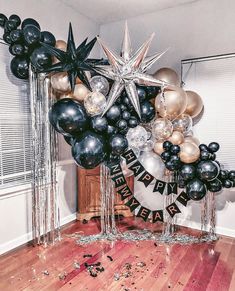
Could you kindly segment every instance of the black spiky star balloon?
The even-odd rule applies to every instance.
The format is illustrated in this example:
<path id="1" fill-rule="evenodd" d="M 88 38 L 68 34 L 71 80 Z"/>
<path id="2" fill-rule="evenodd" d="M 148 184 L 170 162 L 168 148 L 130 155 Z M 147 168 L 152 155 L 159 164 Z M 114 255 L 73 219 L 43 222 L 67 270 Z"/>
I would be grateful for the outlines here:
<path id="1" fill-rule="evenodd" d="M 91 91 L 91 88 L 89 82 L 85 73 L 85 71 L 93 71 L 94 59 L 92 60 L 87 59 L 96 41 L 96 37 L 87 43 L 87 38 L 76 48 L 74 40 L 72 26 L 70 22 L 69 27 L 69 31 L 68 35 L 67 48 L 66 52 L 54 47 L 48 45 L 44 43 L 40 44 L 45 47 L 51 55 L 56 57 L 59 61 L 59 62 L 44 70 L 44 72 L 67 72 L 69 80 L 72 90 L 74 90 L 77 76 Z"/>

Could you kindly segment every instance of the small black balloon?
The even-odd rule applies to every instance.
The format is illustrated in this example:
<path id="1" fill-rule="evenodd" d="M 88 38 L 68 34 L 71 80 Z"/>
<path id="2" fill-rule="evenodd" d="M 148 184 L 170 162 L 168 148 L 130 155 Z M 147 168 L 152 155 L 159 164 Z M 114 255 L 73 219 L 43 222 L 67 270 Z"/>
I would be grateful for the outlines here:
<path id="1" fill-rule="evenodd" d="M 220 170 L 219 177 L 220 179 L 225 180 L 229 178 L 229 171 L 227 170 Z"/>
<path id="2" fill-rule="evenodd" d="M 171 153 L 168 151 L 164 151 L 161 155 L 161 157 L 163 160 L 164 161 L 169 161 L 171 157 Z"/>
<path id="3" fill-rule="evenodd" d="M 5 24 L 4 28 L 6 32 L 10 32 L 16 29 L 17 28 L 17 24 L 13 21 L 11 20 L 7 20 L 5 23 Z"/>
<path id="4" fill-rule="evenodd" d="M 37 44 L 40 41 L 41 35 L 39 28 L 33 25 L 27 25 L 23 30 L 24 39 L 27 45 L 30 46 Z"/>
<path id="5" fill-rule="evenodd" d="M 72 155 L 76 162 L 78 166 L 79 166 L 86 169 L 92 169 L 96 167 L 101 163 L 103 162 L 106 156 L 107 148 L 106 142 L 104 137 L 100 135 L 90 131 L 85 131 L 84 133 L 80 135 L 76 138 L 72 147 Z"/>
<path id="6" fill-rule="evenodd" d="M 128 106 L 128 108 L 132 107 L 132 104 L 127 96 L 125 96 L 122 98 L 122 102 L 126 105 Z"/>
<path id="7" fill-rule="evenodd" d="M 211 153 L 210 156 L 210 160 L 214 161 L 216 158 L 216 154 L 215 153 Z"/>
<path id="8" fill-rule="evenodd" d="M 11 46 L 10 44 L 9 51 L 10 53 L 15 56 L 20 56 L 24 55 L 24 46 L 20 44 L 12 44 Z"/>
<path id="9" fill-rule="evenodd" d="M 10 65 L 11 71 L 15 77 L 16 77 L 20 79 L 28 79 L 29 73 L 29 64 L 27 59 L 25 58 L 16 56 L 16 57 L 13 58 Z"/>
<path id="10" fill-rule="evenodd" d="M 107 131 L 108 127 L 108 123 L 106 118 L 104 117 L 99 116 L 95 116 L 91 118 L 91 126 L 94 131 L 98 133 L 103 133 Z"/>
<path id="11" fill-rule="evenodd" d="M 129 120 L 131 116 L 130 112 L 126 111 L 123 111 L 122 114 L 122 119 L 123 119 L 127 121 Z"/>
<path id="12" fill-rule="evenodd" d="M 123 119 L 120 119 L 117 123 L 117 128 L 122 131 L 122 130 L 126 130 L 128 127 L 127 121 Z"/>
<path id="13" fill-rule="evenodd" d="M 136 127 L 137 126 L 139 122 L 138 122 L 137 118 L 132 116 L 129 120 L 128 123 L 129 127 L 132 128 Z"/>
<path id="14" fill-rule="evenodd" d="M 111 153 L 107 155 L 104 162 L 108 167 L 112 167 L 111 166 L 116 164 L 119 163 L 120 163 L 121 159 L 122 158 L 118 155 L 112 155 Z"/>
<path id="15" fill-rule="evenodd" d="M 19 16 L 14 14 L 10 16 L 9 19 L 10 20 L 14 22 L 15 22 L 15 23 L 17 27 L 21 24 L 21 20 Z"/>
<path id="16" fill-rule="evenodd" d="M 45 69 L 49 68 L 52 64 L 52 59 L 50 54 L 47 50 L 47 49 L 41 46 L 36 48 L 35 48 L 32 53 L 30 57 L 30 60 L 32 64 L 35 68 L 35 69 L 39 71 L 43 71 Z"/>
<path id="17" fill-rule="evenodd" d="M 165 141 L 163 144 L 163 149 L 168 151 L 169 150 L 170 150 L 173 144 L 169 141 Z"/>
<path id="18" fill-rule="evenodd" d="M 56 42 L 55 36 L 50 32 L 48 31 L 42 31 L 41 34 L 41 41 L 49 45 L 54 46 L 55 46 Z"/>
<path id="19" fill-rule="evenodd" d="M 83 106 L 76 100 L 74 100 L 70 98 L 65 98 L 56 102 L 52 107 L 49 112 L 49 119 L 55 130 L 65 135 L 69 136 L 78 134 L 84 131 L 88 127 L 89 123 L 89 119 L 85 110 Z"/>
<path id="20" fill-rule="evenodd" d="M 10 32 L 10 38 L 13 43 L 21 43 L 23 40 L 23 34 L 22 30 L 18 29 L 16 29 Z"/>
<path id="21" fill-rule="evenodd" d="M 212 180 L 214 181 L 208 182 L 208 190 L 212 192 L 218 192 L 222 190 L 222 184 L 220 180 L 216 178 L 217 179 Z"/>
<path id="22" fill-rule="evenodd" d="M 109 146 L 111 154 L 116 155 L 121 155 L 126 150 L 128 146 L 128 142 L 125 136 L 124 136 L 120 134 L 115 134 L 111 136 L 109 140 Z"/>
<path id="23" fill-rule="evenodd" d="M 219 173 L 219 168 L 217 164 L 215 162 L 211 161 L 201 161 L 197 166 L 197 175 L 199 179 L 206 181 L 211 181 L 217 177 Z"/>
<path id="24" fill-rule="evenodd" d="M 113 123 L 117 122 L 120 119 L 121 115 L 121 111 L 119 106 L 115 105 L 114 105 L 107 111 L 106 116 L 109 121 Z"/>
<path id="25" fill-rule="evenodd" d="M 231 171 L 229 171 L 228 178 L 233 181 L 235 181 L 235 171 L 233 170 Z"/>
<path id="26" fill-rule="evenodd" d="M 200 151 L 209 151 L 208 147 L 204 144 L 200 144 L 199 147 Z"/>
<path id="27" fill-rule="evenodd" d="M 186 182 L 184 180 L 180 179 L 178 181 L 178 187 L 181 188 L 185 188 L 186 184 Z"/>
<path id="28" fill-rule="evenodd" d="M 200 152 L 200 159 L 204 161 L 209 160 L 211 155 L 208 151 L 204 151 L 204 150 Z"/>
<path id="29" fill-rule="evenodd" d="M 232 181 L 231 181 L 227 179 L 222 182 L 223 183 L 223 187 L 227 188 L 231 188 L 233 185 Z"/>
<path id="30" fill-rule="evenodd" d="M 127 106 L 123 104 L 120 104 L 120 108 L 122 112 L 125 112 L 127 110 Z"/>
<path id="31" fill-rule="evenodd" d="M 166 168 L 170 171 L 172 171 L 176 170 L 176 168 L 174 164 L 174 162 L 173 164 L 170 160 L 165 163 Z"/>
<path id="32" fill-rule="evenodd" d="M 7 20 L 8 20 L 6 16 L 4 14 L 0 13 L 0 27 L 4 27 Z"/>
<path id="33" fill-rule="evenodd" d="M 141 103 L 146 100 L 147 95 L 145 89 L 142 87 L 138 86 L 137 88 L 137 92 L 139 99 L 140 103 Z"/>
<path id="34" fill-rule="evenodd" d="M 107 134 L 109 135 L 113 135 L 117 133 L 117 128 L 111 125 L 108 125 L 107 130 Z"/>
<path id="35" fill-rule="evenodd" d="M 144 102 L 140 104 L 141 117 L 141 121 L 145 123 L 147 123 L 151 121 L 155 116 L 155 109 L 153 105 L 148 101 L 144 101 Z"/>
<path id="36" fill-rule="evenodd" d="M 206 195 L 207 189 L 206 185 L 200 180 L 198 178 L 194 178 L 194 179 L 188 182 L 186 186 L 186 193 L 190 199 L 198 201 L 199 200 L 200 200 Z"/>
<path id="37" fill-rule="evenodd" d="M 180 146 L 176 145 L 172 145 L 170 148 L 170 152 L 173 154 L 178 154 L 180 151 Z"/>
<path id="38" fill-rule="evenodd" d="M 10 34 L 8 33 L 4 33 L 3 35 L 3 39 L 6 43 L 11 44 L 12 44 L 12 39 L 11 41 Z"/>
<path id="39" fill-rule="evenodd" d="M 26 26 L 31 25 L 32 25 L 36 26 L 40 31 L 40 26 L 38 22 L 35 20 L 31 18 L 26 18 L 22 23 L 21 27 L 23 30 Z"/>
<path id="40" fill-rule="evenodd" d="M 215 142 L 211 142 L 208 146 L 209 151 L 213 153 L 214 153 L 218 151 L 220 147 L 218 143 Z"/>
<path id="41" fill-rule="evenodd" d="M 194 166 L 190 164 L 184 164 L 181 168 L 179 172 L 179 175 L 182 180 L 187 181 L 194 179 L 196 175 L 196 170 Z"/>

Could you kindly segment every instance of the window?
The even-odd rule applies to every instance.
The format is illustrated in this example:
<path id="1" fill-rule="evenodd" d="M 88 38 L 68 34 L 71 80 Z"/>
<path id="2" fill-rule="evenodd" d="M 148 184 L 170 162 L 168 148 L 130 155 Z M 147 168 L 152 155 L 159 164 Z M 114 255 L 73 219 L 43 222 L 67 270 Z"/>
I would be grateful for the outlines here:
<path id="1" fill-rule="evenodd" d="M 201 119 L 194 127 L 194 133 L 199 139 L 203 143 L 207 144 L 213 141 L 219 142 L 221 146 L 220 150 L 218 153 L 218 160 L 228 169 L 235 169 L 235 151 L 234 147 L 235 143 L 235 131 L 234 127 L 235 123 L 235 54 L 233 54 L 207 58 L 203 58 L 196 60 L 192 60 L 182 61 L 182 79 L 185 84 L 185 89 L 196 91 L 202 98 L 204 103 L 204 113 Z"/>
<path id="2" fill-rule="evenodd" d="M 31 155 L 30 147 L 31 131 L 29 89 L 28 82 L 15 78 L 10 71 L 10 62 L 12 57 L 9 53 L 7 45 L 0 43 L 0 190 L 4 189 L 7 187 L 11 187 L 30 183 L 31 177 Z"/>

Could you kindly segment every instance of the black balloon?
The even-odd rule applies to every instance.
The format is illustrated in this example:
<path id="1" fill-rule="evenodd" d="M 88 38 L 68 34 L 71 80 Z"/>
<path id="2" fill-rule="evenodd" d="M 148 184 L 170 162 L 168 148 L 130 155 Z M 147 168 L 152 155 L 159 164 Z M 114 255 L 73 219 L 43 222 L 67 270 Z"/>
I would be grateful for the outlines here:
<path id="1" fill-rule="evenodd" d="M 148 100 L 156 97 L 161 90 L 161 87 L 149 86 L 148 86 L 146 87 L 145 88 L 146 92 L 147 90 L 147 98 Z"/>
<path id="2" fill-rule="evenodd" d="M 232 181 L 231 181 L 227 179 L 222 182 L 223 183 L 223 187 L 227 188 L 231 188 L 233 185 Z"/>
<path id="3" fill-rule="evenodd" d="M 94 168 L 104 161 L 105 157 L 106 157 L 107 147 L 104 137 L 100 135 L 90 131 L 86 131 L 78 137 L 76 138 L 72 147 L 72 155 L 76 162 L 78 166 L 79 166 L 86 169 L 92 169 Z"/>
<path id="4" fill-rule="evenodd" d="M 163 149 L 168 151 L 169 150 L 170 150 L 173 144 L 169 141 L 165 141 L 163 144 Z"/>
<path id="5" fill-rule="evenodd" d="M 68 136 L 64 136 L 64 139 L 67 143 L 68 144 L 71 146 L 74 144 L 75 140 L 75 138 L 73 137 Z"/>
<path id="6" fill-rule="evenodd" d="M 39 28 L 33 25 L 27 25 L 23 30 L 24 39 L 27 45 L 31 46 L 37 44 L 40 40 L 41 36 L 41 32 L 40 32 Z"/>
<path id="7" fill-rule="evenodd" d="M 230 180 L 235 181 L 235 171 L 233 170 L 231 171 L 230 171 L 228 176 Z"/>
<path id="8" fill-rule="evenodd" d="M 23 30 L 26 26 L 31 25 L 32 25 L 36 26 L 40 31 L 40 26 L 38 22 L 35 20 L 31 18 L 26 18 L 22 23 L 21 27 Z"/>
<path id="9" fill-rule="evenodd" d="M 190 164 L 184 164 L 181 168 L 179 172 L 180 178 L 185 181 L 188 181 L 194 179 L 196 175 L 196 170 L 194 166 Z"/>
<path id="10" fill-rule="evenodd" d="M 121 155 L 126 150 L 128 146 L 128 143 L 127 138 L 120 134 L 115 134 L 111 136 L 109 140 L 109 145 L 110 151 L 112 155 Z"/>
<path id="11" fill-rule="evenodd" d="M 224 180 L 229 178 L 229 171 L 227 170 L 220 170 L 219 177 L 220 179 Z"/>
<path id="12" fill-rule="evenodd" d="M 209 160 L 211 155 L 208 151 L 204 151 L 204 150 L 200 152 L 200 159 L 204 161 Z"/>
<path id="13" fill-rule="evenodd" d="M 43 31 L 42 33 L 41 31 L 41 41 L 49 45 L 54 46 L 55 46 L 56 41 L 55 37 L 51 32 L 47 31 Z"/>
<path id="14" fill-rule="evenodd" d="M 74 100 L 70 98 L 65 98 L 58 101 L 54 104 L 50 110 L 49 114 L 49 118 L 51 123 L 55 129 L 57 131 L 65 135 L 69 136 L 78 134 L 82 132 L 87 128 L 89 124 L 89 120 L 86 112 L 83 106 L 76 100 Z"/>
<path id="15" fill-rule="evenodd" d="M 126 120 L 127 121 L 130 119 L 131 115 L 129 111 L 123 111 L 122 114 L 122 119 Z"/>
<path id="16" fill-rule="evenodd" d="M 21 24 L 21 20 L 19 16 L 14 14 L 10 16 L 9 19 L 10 20 L 14 22 L 15 22 L 15 23 L 17 27 Z"/>
<path id="17" fill-rule="evenodd" d="M 155 109 L 153 105 L 148 101 L 144 101 L 144 102 L 140 104 L 141 117 L 141 121 L 145 123 L 147 123 L 151 121 L 155 116 Z"/>
<path id="18" fill-rule="evenodd" d="M 178 154 L 180 151 L 180 146 L 176 145 L 172 145 L 170 149 L 170 152 L 173 154 Z"/>
<path id="19" fill-rule="evenodd" d="M 123 130 L 125 131 L 127 129 L 128 129 L 127 121 L 123 119 L 121 119 L 117 122 L 117 126 L 118 130 L 124 131 Z"/>
<path id="20" fill-rule="evenodd" d="M 179 178 L 177 185 L 178 183 L 178 187 L 181 188 L 185 188 L 186 186 L 186 182 L 184 180 L 180 179 Z"/>
<path id="21" fill-rule="evenodd" d="M 209 151 L 213 153 L 214 153 L 218 151 L 220 147 L 218 143 L 215 142 L 211 142 L 208 146 Z"/>
<path id="22" fill-rule="evenodd" d="M 13 43 L 21 43 L 23 40 L 23 34 L 22 30 L 18 29 L 16 29 L 10 32 L 10 38 Z"/>
<path id="23" fill-rule="evenodd" d="M 161 158 L 165 161 L 169 161 L 171 157 L 171 153 L 168 151 L 166 151 L 161 154 Z"/>
<path id="24" fill-rule="evenodd" d="M 10 34 L 8 33 L 4 33 L 3 35 L 3 39 L 6 43 L 11 44 L 12 44 L 12 39 L 11 41 Z"/>
<path id="25" fill-rule="evenodd" d="M 120 108 L 122 112 L 125 112 L 127 110 L 127 106 L 124 104 L 120 104 Z M 117 103 L 118 103 L 118 102 L 117 101 Z"/>
<path id="26" fill-rule="evenodd" d="M 132 116 L 129 120 L 128 123 L 129 127 L 132 128 L 136 127 L 137 126 L 139 122 L 138 122 L 137 118 Z"/>
<path id="27" fill-rule="evenodd" d="M 34 49 L 30 57 L 30 60 L 32 64 L 35 68 L 35 69 L 39 71 L 44 71 L 42 70 L 46 69 L 51 66 L 52 62 L 52 60 L 51 56 L 48 52 L 44 47 L 38 47 Z"/>
<path id="28" fill-rule="evenodd" d="M 17 27 L 17 26 L 16 22 L 15 22 L 11 20 L 7 20 L 5 23 L 5 24 L 4 28 L 6 32 L 11 32 L 11 31 L 16 29 Z"/>
<path id="29" fill-rule="evenodd" d="M 207 189 L 206 185 L 200 180 L 196 178 L 194 178 L 194 179 L 188 182 L 186 186 L 186 193 L 190 199 L 198 201 L 199 200 L 200 200 L 206 195 Z"/>
<path id="30" fill-rule="evenodd" d="M 210 160 L 214 161 L 216 158 L 216 154 L 215 153 L 211 153 L 210 156 Z"/>
<path id="31" fill-rule="evenodd" d="M 137 89 L 137 91 L 140 103 L 141 103 L 146 100 L 147 95 L 145 89 L 142 87 L 138 86 Z"/>
<path id="32" fill-rule="evenodd" d="M 197 166 L 197 175 L 199 179 L 206 181 L 211 181 L 217 177 L 219 173 L 219 168 L 217 164 L 215 162 L 211 161 L 201 161 Z"/>
<path id="33" fill-rule="evenodd" d="M 104 117 L 99 116 L 95 116 L 91 118 L 91 126 L 94 131 L 98 133 L 103 133 L 107 131 L 108 127 L 108 123 L 106 118 Z"/>
<path id="34" fill-rule="evenodd" d="M 29 73 L 29 65 L 28 60 L 22 57 L 18 57 L 18 56 L 13 58 L 10 65 L 11 71 L 15 77 L 19 78 L 20 79 L 28 79 Z"/>
<path id="35" fill-rule="evenodd" d="M 120 119 L 121 115 L 121 111 L 119 106 L 115 105 L 114 105 L 107 111 L 106 116 L 109 121 L 114 123 L 118 121 Z"/>
<path id="36" fill-rule="evenodd" d="M 220 180 L 216 178 L 217 179 L 215 179 L 212 181 L 208 183 L 208 190 L 212 192 L 218 192 L 222 190 L 222 184 Z"/>
<path id="37" fill-rule="evenodd" d="M 15 56 L 20 56 L 24 55 L 24 46 L 20 44 L 12 44 L 11 46 L 10 44 L 9 51 L 10 53 Z"/>
<path id="38" fill-rule="evenodd" d="M 110 152 L 110 155 L 109 153 L 105 159 L 104 163 L 108 166 L 109 166 L 109 167 L 118 163 L 120 163 L 121 159 L 121 156 L 119 155 L 112 155 Z"/>
<path id="39" fill-rule="evenodd" d="M 176 165 L 175 167 L 174 163 L 169 160 L 169 162 L 168 160 L 165 164 L 166 168 L 170 171 L 172 171 L 176 170 Z"/>
<path id="40" fill-rule="evenodd" d="M 7 18 L 4 14 L 0 13 L 0 27 L 4 27 L 7 20 Z"/>
<path id="41" fill-rule="evenodd" d="M 207 146 L 204 144 L 200 144 L 199 147 L 200 151 L 208 151 L 209 150 Z"/>

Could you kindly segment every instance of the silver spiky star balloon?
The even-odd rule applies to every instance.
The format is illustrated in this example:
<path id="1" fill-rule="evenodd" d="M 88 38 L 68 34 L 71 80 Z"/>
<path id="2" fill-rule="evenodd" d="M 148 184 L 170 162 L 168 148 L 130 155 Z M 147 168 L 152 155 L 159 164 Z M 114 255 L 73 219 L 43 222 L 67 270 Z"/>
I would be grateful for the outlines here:
<path id="1" fill-rule="evenodd" d="M 167 83 L 156 79 L 150 75 L 144 72 L 151 67 L 165 52 L 156 54 L 150 57 L 146 57 L 149 48 L 154 35 L 153 33 L 148 40 L 133 54 L 132 51 L 131 44 L 128 27 L 126 22 L 125 28 L 124 35 L 121 52 L 120 56 L 111 51 L 103 42 L 99 37 L 98 40 L 104 52 L 108 59 L 110 65 L 95 66 L 95 70 L 102 75 L 110 79 L 114 80 L 113 86 L 111 88 L 103 115 L 104 115 L 115 102 L 125 88 L 128 97 L 133 105 L 135 110 L 141 119 L 139 99 L 135 83 L 136 84 L 148 86 L 160 86 L 164 87 L 168 85 Z"/>

